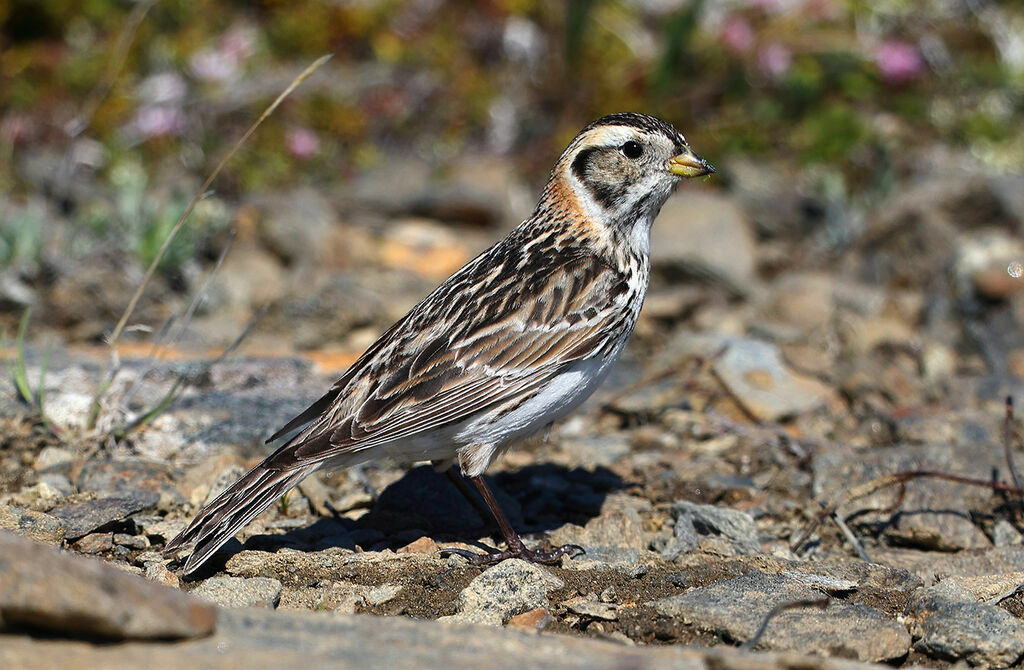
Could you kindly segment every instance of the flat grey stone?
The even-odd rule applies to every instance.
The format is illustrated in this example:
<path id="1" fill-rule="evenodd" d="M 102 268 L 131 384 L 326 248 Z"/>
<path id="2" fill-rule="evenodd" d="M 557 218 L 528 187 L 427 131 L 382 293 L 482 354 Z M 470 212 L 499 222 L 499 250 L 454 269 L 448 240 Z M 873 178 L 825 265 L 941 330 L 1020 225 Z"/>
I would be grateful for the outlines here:
<path id="1" fill-rule="evenodd" d="M 77 480 L 79 490 L 94 492 L 103 497 L 126 497 L 149 494 L 159 495 L 159 505 L 164 508 L 183 504 L 185 499 L 172 482 L 172 469 L 164 463 L 136 460 L 94 459 L 88 462 L 83 466 Z"/>
<path id="2" fill-rule="evenodd" d="M 456 599 L 457 614 L 442 619 L 448 621 L 485 624 L 499 626 L 515 615 L 532 609 L 549 606 L 547 593 L 564 586 L 563 582 L 543 568 L 520 559 L 509 559 L 489 568 L 472 580 Z"/>
<path id="3" fill-rule="evenodd" d="M 638 576 L 646 573 L 649 569 L 649 564 L 657 561 L 659 555 L 655 552 L 619 547 L 595 546 L 585 546 L 585 554 L 562 558 L 565 567 L 581 571 L 611 569 L 633 576 Z"/>
<path id="4" fill-rule="evenodd" d="M 646 550 L 649 543 L 639 514 L 633 510 L 610 509 L 593 518 L 583 527 L 573 524 L 568 524 L 549 534 L 548 538 L 552 545 L 574 544 L 584 547 L 612 547 L 642 551 Z"/>
<path id="5" fill-rule="evenodd" d="M 209 635 L 216 624 L 216 608 L 181 591 L 164 587 L 97 561 L 54 550 L 0 530 L 0 622 L 5 625 L 19 625 L 77 637 L 87 636 L 114 639 L 175 639 Z"/>
<path id="6" fill-rule="evenodd" d="M 872 558 L 880 563 L 907 570 L 917 576 L 924 584 L 929 585 L 940 579 L 951 577 L 979 577 L 990 575 L 1024 572 L 1024 546 L 1016 545 L 1004 547 L 996 547 L 981 551 L 949 553 L 911 549 L 885 548 L 872 550 Z"/>
<path id="7" fill-rule="evenodd" d="M 802 670 L 869 670 L 872 666 L 842 659 L 829 659 L 792 653 L 783 654 L 747 652 L 728 647 L 700 649 L 661 646 L 631 647 L 604 641 L 499 628 L 464 625 L 439 626 L 433 623 L 402 618 L 303 612 L 296 613 L 257 609 L 223 610 L 213 637 L 176 643 L 131 643 L 116 645 L 69 644 L 65 641 L 6 635 L 0 648 L 0 666 L 7 668 L 30 668 L 37 670 L 86 667 L 113 670 L 137 670 L 141 668 L 203 668 L 207 670 L 236 670 L 240 668 L 310 668 L 329 667 L 335 670 L 394 670 L 398 668 L 486 668 L 490 670 L 518 670 L 556 666 L 573 670 L 697 670 L 739 668 L 746 670 L 781 670 L 798 667 Z"/>
<path id="8" fill-rule="evenodd" d="M 49 514 L 59 520 L 65 526 L 67 539 L 76 539 L 97 530 L 103 529 L 111 523 L 123 520 L 131 514 L 155 506 L 159 500 L 159 494 L 148 492 L 139 492 L 121 497 L 101 498 L 90 501 L 60 505 L 50 510 Z"/>
<path id="9" fill-rule="evenodd" d="M 911 638 L 905 627 L 870 607 L 831 600 L 827 609 L 803 608 L 788 610 L 772 618 L 758 646 L 774 650 L 796 651 L 875 662 L 901 657 L 910 651 Z M 650 603 L 660 614 L 681 618 L 699 628 L 741 642 L 752 638 L 772 609 L 780 604 L 797 601 L 822 599 L 823 595 L 803 582 L 785 575 L 770 575 L 752 570 L 742 576 L 694 589 L 683 594 Z"/>
<path id="10" fill-rule="evenodd" d="M 657 225 L 651 230 L 651 265 L 657 271 L 677 275 L 681 272 L 718 282 L 736 294 L 745 295 L 753 290 L 756 266 L 756 245 L 750 221 L 741 207 L 732 199 L 711 192 L 686 191 L 669 200 L 662 209 Z"/>
<path id="11" fill-rule="evenodd" d="M 246 578 L 226 576 L 215 576 L 204 581 L 191 593 L 223 607 L 262 607 L 271 608 L 276 607 L 281 597 L 282 585 L 279 580 L 265 577 L 258 577 Z"/>
<path id="12" fill-rule="evenodd" d="M 966 660 L 972 667 L 999 668 L 1014 665 L 1024 654 L 1024 624 L 1005 610 L 998 607 L 977 602 L 969 593 L 958 587 L 943 587 L 941 585 L 924 589 L 909 602 L 908 611 L 913 617 L 911 631 L 916 639 L 914 649 L 933 658 L 950 661 Z"/>
<path id="13" fill-rule="evenodd" d="M 677 355 L 715 356 L 711 364 L 716 374 L 731 394 L 750 414 L 763 421 L 779 421 L 823 406 L 831 399 L 833 392 L 818 380 L 795 373 L 785 363 L 778 347 L 771 343 L 755 339 L 724 336 L 698 335 L 683 333 L 665 347 Z"/>
<path id="14" fill-rule="evenodd" d="M 678 501 L 672 504 L 671 510 L 675 520 L 674 537 L 661 553 L 666 560 L 673 560 L 682 554 L 698 548 L 703 538 L 710 537 L 722 539 L 738 554 L 754 555 L 762 552 L 753 518 L 745 512 L 724 507 L 692 503 L 687 501 Z"/>

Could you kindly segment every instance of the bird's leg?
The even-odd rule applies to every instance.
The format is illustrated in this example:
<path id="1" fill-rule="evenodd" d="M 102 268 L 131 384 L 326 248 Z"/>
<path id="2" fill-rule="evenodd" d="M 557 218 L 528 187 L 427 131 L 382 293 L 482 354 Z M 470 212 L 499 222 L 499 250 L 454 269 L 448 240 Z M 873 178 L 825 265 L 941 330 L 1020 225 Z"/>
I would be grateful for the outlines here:
<path id="1" fill-rule="evenodd" d="M 480 499 L 468 485 L 457 469 L 454 465 L 445 470 L 445 474 L 449 480 L 454 486 L 476 510 L 484 524 L 489 524 L 492 516 L 486 506 L 481 503 Z"/>
<path id="2" fill-rule="evenodd" d="M 510 558 L 519 558 L 532 562 L 546 564 L 556 564 L 564 554 L 584 553 L 583 549 L 576 545 L 564 545 L 549 552 L 531 550 L 526 547 L 505 516 L 482 476 L 471 477 L 471 479 L 496 520 L 507 545 L 507 550 L 483 554 L 461 549 L 443 549 L 442 554 L 457 554 L 477 565 L 491 565 Z"/>

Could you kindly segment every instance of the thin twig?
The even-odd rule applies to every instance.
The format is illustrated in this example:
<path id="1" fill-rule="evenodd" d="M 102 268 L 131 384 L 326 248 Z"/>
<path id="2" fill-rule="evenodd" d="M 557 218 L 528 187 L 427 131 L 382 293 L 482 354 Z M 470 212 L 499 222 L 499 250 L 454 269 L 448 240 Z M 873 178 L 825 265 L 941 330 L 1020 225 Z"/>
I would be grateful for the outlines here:
<path id="1" fill-rule="evenodd" d="M 148 12 L 159 0 L 141 0 L 132 9 L 119 36 L 103 77 L 93 88 L 86 99 L 81 112 L 65 126 L 65 131 L 69 138 L 77 137 L 89 126 L 98 108 L 110 93 L 124 65 L 138 29 Z"/>
<path id="2" fill-rule="evenodd" d="M 1015 416 L 1013 398 L 1012 396 L 1007 396 L 1005 406 L 1005 412 L 1003 438 L 1005 456 L 1010 474 L 1015 486 L 1019 489 L 1024 489 L 1020 478 L 1016 469 L 1012 453 L 1012 449 L 1014 440 L 1014 426 Z"/>
<path id="3" fill-rule="evenodd" d="M 330 53 L 319 58 L 301 72 L 289 85 L 263 112 L 234 145 L 205 180 L 165 239 L 150 265 L 108 341 L 109 347 L 114 347 L 143 293 L 172 242 L 189 217 L 197 203 L 207 192 L 210 186 L 228 162 L 263 122 L 267 118 L 271 115 L 285 98 L 317 69 L 332 57 Z"/>
<path id="4" fill-rule="evenodd" d="M 254 315 L 236 339 L 215 358 L 200 365 L 198 369 L 191 372 L 183 372 L 177 377 L 169 390 L 156 405 L 129 422 L 111 431 L 111 435 L 116 439 L 121 440 L 129 433 L 145 425 L 161 414 L 176 398 L 179 393 L 199 379 L 215 365 L 225 360 L 229 355 L 235 351 L 266 311 L 268 307 L 264 306 Z"/>
<path id="5" fill-rule="evenodd" d="M 101 381 L 94 396 L 87 425 L 90 430 L 95 428 L 104 397 L 118 371 L 120 363 L 117 356 L 116 345 L 139 301 L 143 292 L 155 273 L 157 267 L 176 236 L 201 198 L 205 196 L 210 186 L 228 162 L 263 122 L 267 118 L 274 112 L 281 102 L 316 70 L 332 57 L 330 53 L 319 58 L 304 69 L 274 101 L 268 106 L 222 159 L 200 187 L 163 242 L 108 340 L 111 356 Z"/>
<path id="6" fill-rule="evenodd" d="M 208 271 L 202 284 L 180 317 L 173 315 L 167 319 L 159 334 L 154 340 L 153 347 L 147 361 L 148 365 L 143 370 L 125 393 L 122 402 L 124 406 L 128 404 L 143 382 L 155 368 L 155 362 L 163 360 L 172 346 L 184 336 L 186 329 L 191 322 L 198 308 L 206 297 L 209 287 L 223 263 L 232 245 L 236 232 L 232 230 L 219 255 L 213 267 Z M 169 334 L 175 324 L 179 324 L 173 336 Z"/>
<path id="7" fill-rule="evenodd" d="M 748 650 L 753 649 L 764 635 L 771 620 L 783 612 L 793 609 L 812 607 L 823 609 L 827 608 L 830 598 L 821 598 L 819 599 L 809 599 L 790 601 L 781 603 L 772 608 L 764 618 L 760 626 L 753 636 L 747 641 L 740 645 L 740 649 Z"/>
<path id="8" fill-rule="evenodd" d="M 1024 488 L 995 481 L 978 479 L 937 471 L 915 470 L 901 472 L 877 478 L 853 488 L 840 500 L 826 506 L 809 522 L 807 527 L 791 541 L 791 548 L 795 551 L 806 542 L 812 532 L 827 518 L 832 517 L 839 523 L 837 511 L 840 507 L 870 495 L 884 488 L 895 486 L 899 487 L 897 498 L 893 504 L 881 509 L 874 509 L 869 511 L 882 513 L 894 511 L 903 503 L 907 483 L 915 479 L 928 478 L 991 489 L 991 490 L 1024 496 Z M 844 524 L 839 524 L 841 529 Z"/>
<path id="9" fill-rule="evenodd" d="M 64 125 L 65 145 L 62 157 L 57 169 L 56 180 L 56 194 L 63 199 L 69 195 L 69 184 L 73 170 L 71 158 L 75 139 L 89 127 L 99 107 L 109 94 L 123 68 L 137 31 L 148 12 L 158 0 L 140 0 L 128 15 L 109 60 L 104 74 L 88 94 L 80 112 Z"/>
<path id="10" fill-rule="evenodd" d="M 868 563 L 874 562 L 867 553 L 862 544 L 846 523 L 844 519 L 838 514 L 832 514 L 830 518 L 835 522 L 847 541 L 855 551 L 860 559 Z"/>

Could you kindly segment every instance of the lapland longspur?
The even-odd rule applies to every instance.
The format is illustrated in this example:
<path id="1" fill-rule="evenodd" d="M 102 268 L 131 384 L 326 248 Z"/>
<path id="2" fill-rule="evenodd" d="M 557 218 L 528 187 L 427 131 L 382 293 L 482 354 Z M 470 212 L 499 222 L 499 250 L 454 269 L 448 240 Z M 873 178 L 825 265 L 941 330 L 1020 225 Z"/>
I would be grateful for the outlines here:
<path id="1" fill-rule="evenodd" d="M 164 550 L 167 554 L 195 541 L 195 549 L 183 567 L 192 573 L 234 534 L 303 478 L 321 467 L 348 466 L 382 456 L 458 467 L 474 484 L 498 522 L 508 549 L 485 555 L 450 549 L 480 564 L 512 557 L 551 563 L 577 547 L 567 546 L 548 552 L 528 550 L 501 511 L 481 475 L 496 456 L 510 445 L 565 416 L 595 390 L 622 352 L 636 324 L 649 280 L 649 229 L 662 206 L 682 178 L 711 174 L 715 169 L 693 151 L 676 128 L 656 118 L 631 112 L 602 117 L 584 128 L 556 162 L 534 213 L 504 238 L 454 274 L 375 341 L 327 393 L 270 438 L 269 442 L 294 433 L 285 444 L 210 502 Z"/>

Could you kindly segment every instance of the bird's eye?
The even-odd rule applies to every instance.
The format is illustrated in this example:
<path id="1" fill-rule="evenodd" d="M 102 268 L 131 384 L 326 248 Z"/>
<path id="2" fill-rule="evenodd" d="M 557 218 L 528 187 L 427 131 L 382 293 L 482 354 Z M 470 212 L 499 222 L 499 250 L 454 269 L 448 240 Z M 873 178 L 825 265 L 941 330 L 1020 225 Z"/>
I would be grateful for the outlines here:
<path id="1" fill-rule="evenodd" d="M 624 143 L 620 148 L 622 152 L 627 158 L 634 159 L 640 158 L 643 154 L 643 148 L 641 144 L 631 140 Z"/>

